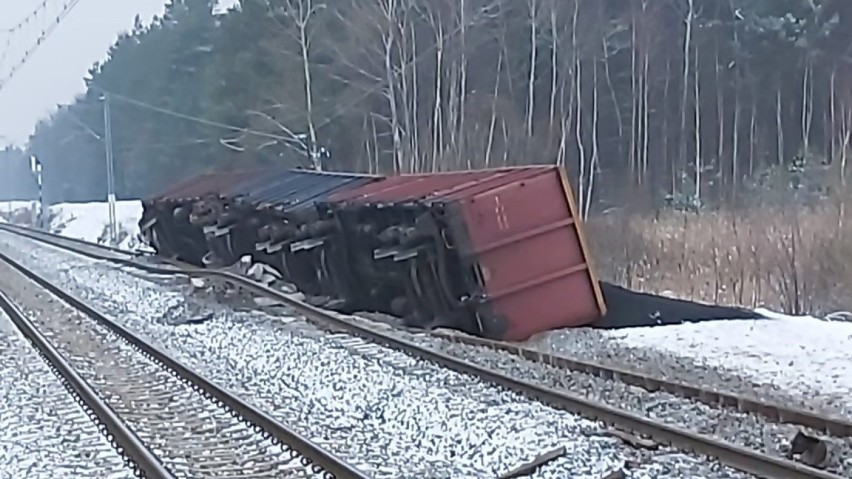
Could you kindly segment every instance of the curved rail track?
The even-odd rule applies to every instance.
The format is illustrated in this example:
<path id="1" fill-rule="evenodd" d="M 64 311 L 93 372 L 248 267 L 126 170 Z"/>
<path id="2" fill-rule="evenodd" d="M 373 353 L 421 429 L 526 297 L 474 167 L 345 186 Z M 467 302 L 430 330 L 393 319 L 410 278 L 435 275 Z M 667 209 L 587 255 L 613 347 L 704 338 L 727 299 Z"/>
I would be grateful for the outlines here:
<path id="1" fill-rule="evenodd" d="M 0 225 L 1 229 L 95 259 L 109 261 L 158 274 L 180 274 L 224 280 L 280 302 L 300 313 L 310 322 L 327 330 L 342 331 L 441 365 L 449 369 L 479 377 L 491 383 L 525 394 L 553 407 L 595 419 L 649 437 L 656 441 L 715 458 L 724 464 L 759 477 L 785 479 L 840 479 L 840 476 L 792 461 L 768 455 L 663 423 L 569 393 L 519 380 L 448 355 L 428 349 L 299 301 L 285 294 L 231 272 L 198 268 L 167 260 L 159 264 L 139 262 L 140 254 L 111 248 L 107 250 L 99 245 L 17 226 Z M 825 417 L 813 413 L 760 402 L 716 391 L 703 390 L 699 387 L 651 377 L 606 366 L 567 359 L 523 348 L 515 345 L 455 334 L 439 333 L 443 337 L 473 345 L 489 347 L 514 353 L 529 359 L 630 383 L 652 391 L 663 390 L 712 405 L 721 405 L 761 414 L 778 421 L 800 424 L 837 435 L 850 435 L 852 424 L 842 419 Z"/>
<path id="2" fill-rule="evenodd" d="M 137 475 L 153 478 L 250 477 L 312 477 L 362 479 L 367 477 L 244 401 L 210 382 L 72 296 L 39 277 L 8 257 L 0 255 L 0 259 L 19 271 L 41 288 L 68 305 L 60 319 L 47 315 L 28 315 L 5 293 L 0 292 L 0 306 L 18 328 L 55 370 Z"/>

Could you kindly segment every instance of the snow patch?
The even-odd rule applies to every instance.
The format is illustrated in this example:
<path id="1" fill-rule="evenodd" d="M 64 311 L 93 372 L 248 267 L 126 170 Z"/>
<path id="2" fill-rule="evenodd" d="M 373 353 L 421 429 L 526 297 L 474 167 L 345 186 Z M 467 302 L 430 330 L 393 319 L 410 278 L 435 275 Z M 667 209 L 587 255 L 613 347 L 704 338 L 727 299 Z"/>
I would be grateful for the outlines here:
<path id="1" fill-rule="evenodd" d="M 51 206 L 50 210 L 53 217 L 51 223 L 51 231 L 69 237 L 102 244 L 108 242 L 109 211 L 107 202 L 96 202 L 92 203 L 62 203 Z M 139 232 L 138 223 L 142 213 L 142 203 L 138 200 L 125 200 L 116 202 L 115 206 L 117 229 L 119 242 L 116 246 L 127 249 L 134 249 L 139 246 L 138 236 Z"/>
<path id="2" fill-rule="evenodd" d="M 107 202 L 92 202 L 88 203 L 59 203 L 49 207 L 51 219 L 50 231 L 67 237 L 103 244 L 108 242 L 109 209 Z M 122 200 L 115 203 L 118 240 L 117 247 L 131 250 L 140 248 L 138 222 L 142 214 L 142 204 L 140 200 Z M 29 201 L 14 201 L 10 202 L 0 202 L 0 216 L 6 215 L 14 221 L 21 221 L 21 213 L 34 207 L 35 202 Z M 30 215 L 25 215 L 24 221 L 28 223 L 31 219 Z"/>
<path id="3" fill-rule="evenodd" d="M 767 309 L 761 308 L 757 308 L 753 311 L 771 320 L 780 320 L 803 321 L 820 321 L 820 319 L 810 316 L 793 316 L 782 313 L 775 312 Z"/>
<path id="4" fill-rule="evenodd" d="M 766 310 L 758 310 L 769 320 L 728 320 L 607 332 L 616 340 L 629 346 L 652 349 L 681 357 L 690 358 L 698 364 L 735 371 L 756 383 L 771 384 L 803 395 L 814 394 L 852 394 L 852 323 L 828 321 L 808 316 L 791 316 Z"/>
<path id="5" fill-rule="evenodd" d="M 14 201 L 4 201 L 0 202 L 0 213 L 10 213 L 16 210 L 21 209 L 27 209 L 32 207 L 35 203 L 35 201 L 16 200 Z"/>

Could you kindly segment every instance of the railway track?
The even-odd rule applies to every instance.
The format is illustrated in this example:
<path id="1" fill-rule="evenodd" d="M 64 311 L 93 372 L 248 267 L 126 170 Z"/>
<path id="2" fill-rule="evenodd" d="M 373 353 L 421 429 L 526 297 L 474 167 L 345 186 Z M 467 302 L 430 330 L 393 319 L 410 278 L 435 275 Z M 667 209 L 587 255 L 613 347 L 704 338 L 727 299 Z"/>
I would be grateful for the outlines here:
<path id="1" fill-rule="evenodd" d="M 438 352 L 427 349 L 298 301 L 286 295 L 234 274 L 221 271 L 188 267 L 176 263 L 164 264 L 151 264 L 139 261 L 135 255 L 113 250 L 107 253 L 97 249 L 97 245 L 18 228 L 3 227 L 4 229 L 97 259 L 113 261 L 154 273 L 178 273 L 225 280 L 281 302 L 303 314 L 308 320 L 323 328 L 340 331 L 405 352 L 456 371 L 477 376 L 490 382 L 524 394 L 555 407 L 600 420 L 651 438 L 656 441 L 716 458 L 722 463 L 759 477 L 776 478 L 814 478 L 835 479 L 839 476 L 795 462 L 764 454 L 665 424 L 577 396 L 518 380 Z M 605 377 L 623 379 L 649 389 L 665 389 L 711 404 L 718 404 L 744 408 L 753 408 L 753 412 L 772 415 L 774 410 L 781 421 L 799 422 L 805 425 L 837 434 L 848 432 L 849 425 L 843 421 L 801 411 L 788 411 L 781 407 L 756 403 L 751 405 L 746 401 L 732 401 L 722 393 L 710 390 L 700 395 L 700 389 L 601 366 L 574 361 L 561 363 L 571 369 L 582 370 Z M 537 360 L 560 365 L 558 358 L 528 351 L 509 345 L 455 335 L 451 335 L 456 340 L 482 346 L 511 350 L 516 354 L 533 356 Z"/>
<path id="2" fill-rule="evenodd" d="M 115 479 L 130 478 L 134 476 L 132 468 L 125 466 L 125 460 L 98 430 L 98 424 L 89 418 L 90 411 L 80 405 L 78 398 L 61 379 L 4 312 L 0 309 L 0 389 L 3 399 L 0 405 L 0 478 L 76 477 L 83 478 L 111 477 Z M 49 474 L 45 474 L 44 464 L 54 465 Z"/>
<path id="3" fill-rule="evenodd" d="M 651 392 L 663 391 L 685 398 L 697 401 L 709 406 L 730 408 L 740 412 L 757 414 L 774 422 L 803 426 L 819 432 L 839 437 L 852 437 L 852 421 L 840 417 L 820 414 L 815 412 L 761 401 L 743 396 L 722 391 L 708 389 L 695 385 L 659 377 L 654 377 L 625 369 L 588 361 L 582 361 L 539 351 L 516 344 L 501 342 L 454 332 L 436 331 L 432 335 L 445 340 L 507 353 L 531 361 L 563 369 L 592 375 L 604 379 L 617 381 L 644 389 Z"/>
<path id="4" fill-rule="evenodd" d="M 250 477 L 312 477 L 361 479 L 365 476 L 255 408 L 203 378 L 75 298 L 30 274 L 18 264 L 9 262 L 43 289 L 35 294 L 51 303 L 55 315 L 26 314 L 8 295 L 0 292 L 0 307 L 64 381 L 135 472 L 145 477 L 157 478 Z"/>

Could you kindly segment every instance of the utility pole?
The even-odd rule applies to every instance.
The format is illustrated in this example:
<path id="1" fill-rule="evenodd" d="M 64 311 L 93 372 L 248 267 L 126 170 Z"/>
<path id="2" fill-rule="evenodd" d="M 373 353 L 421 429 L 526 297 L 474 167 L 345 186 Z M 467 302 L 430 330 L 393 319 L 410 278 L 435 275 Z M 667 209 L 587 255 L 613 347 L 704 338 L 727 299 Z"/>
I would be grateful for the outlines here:
<path id="1" fill-rule="evenodd" d="M 109 212 L 109 239 L 111 244 L 115 243 L 117 234 L 116 231 L 116 222 L 115 201 L 116 203 L 114 176 L 114 166 L 111 127 L 110 100 L 109 93 L 104 93 L 103 97 L 104 109 L 105 137 L 106 162 L 107 170 L 107 196 Z"/>

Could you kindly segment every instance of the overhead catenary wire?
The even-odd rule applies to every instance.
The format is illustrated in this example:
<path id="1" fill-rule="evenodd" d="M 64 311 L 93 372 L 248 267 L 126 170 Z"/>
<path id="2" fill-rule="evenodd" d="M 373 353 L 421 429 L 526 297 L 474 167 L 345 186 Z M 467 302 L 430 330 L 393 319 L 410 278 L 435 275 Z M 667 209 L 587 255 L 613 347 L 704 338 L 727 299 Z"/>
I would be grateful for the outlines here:
<path id="1" fill-rule="evenodd" d="M 114 99 L 142 108 L 185 120 L 208 126 L 243 134 L 256 136 L 285 142 L 288 144 L 295 143 L 303 145 L 303 141 L 294 135 L 290 137 L 281 135 L 228 124 L 195 116 L 179 112 L 158 106 L 120 94 L 108 91 L 93 83 L 92 87 L 101 92 L 109 95 Z"/>
<path id="2" fill-rule="evenodd" d="M 142 141 L 132 144 L 125 144 L 117 147 L 118 150 L 125 151 L 152 148 L 169 148 L 189 146 L 204 144 L 210 144 L 223 141 L 218 138 L 194 138 L 172 143 L 153 143 Z M 60 106 L 59 110 L 63 116 L 82 129 L 83 131 L 72 134 L 64 138 L 59 142 L 60 146 L 80 135 L 85 132 L 89 136 L 100 143 L 104 142 L 103 134 L 98 132 L 92 127 L 75 114 L 68 108 Z M 1 140 L 3 135 L 0 135 Z"/>
<path id="3" fill-rule="evenodd" d="M 55 20 L 51 21 L 48 26 L 42 29 L 35 41 L 26 48 L 21 58 L 14 62 L 10 70 L 7 74 L 0 76 L 0 91 L 9 82 L 32 57 L 33 55 L 80 2 L 82 0 L 66 0 L 63 4 L 59 12 L 56 16 Z M 10 34 L 7 39 L 3 54 L 3 60 L 7 56 L 11 43 L 11 38 L 12 34 L 17 33 L 23 26 L 32 21 L 43 11 L 47 8 L 48 0 L 43 0 L 41 4 L 36 9 L 17 25 L 5 32 Z"/>
<path id="4" fill-rule="evenodd" d="M 27 14 L 17 23 L 9 27 L 0 28 L 0 33 L 7 34 L 15 33 L 19 30 L 23 29 L 26 25 L 35 20 L 42 11 L 47 9 L 48 4 L 48 0 L 42 0 L 34 9 Z"/>
<path id="5" fill-rule="evenodd" d="M 300 138 L 291 133 L 292 137 L 285 136 L 227 124 L 179 112 L 158 106 L 120 94 L 109 91 L 94 83 L 90 83 L 90 87 L 94 90 L 101 93 L 104 97 L 109 96 L 112 100 L 116 100 L 130 104 L 140 108 L 146 109 L 177 118 L 246 135 L 253 135 L 274 140 L 267 144 L 282 142 L 287 147 L 301 153 L 307 152 L 292 145 L 297 144 L 303 148 L 307 148 Z M 65 109 L 64 111 L 72 122 L 83 128 L 88 135 L 100 142 L 105 142 L 103 137 L 69 110 Z M 216 139 L 191 139 L 184 142 L 171 144 L 146 144 L 146 147 L 161 148 L 166 148 L 216 143 Z M 240 152 L 245 151 L 245 149 L 232 143 L 235 139 L 227 139 L 219 138 L 218 143 L 227 148 Z M 118 147 L 119 151 L 135 150 L 140 146 L 123 145 Z"/>
<path id="6" fill-rule="evenodd" d="M 2 52 L 0 54 L 0 66 L 2 66 L 8 54 L 11 49 L 12 40 L 13 36 L 12 35 L 8 35 L 5 42 Z"/>

